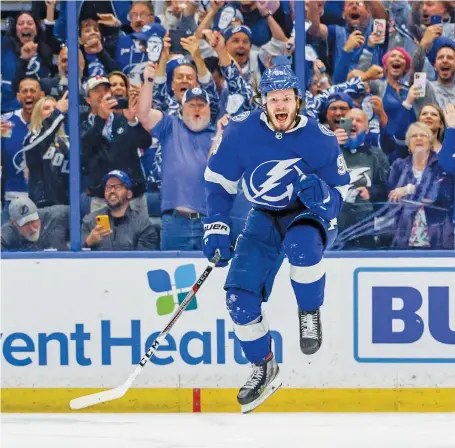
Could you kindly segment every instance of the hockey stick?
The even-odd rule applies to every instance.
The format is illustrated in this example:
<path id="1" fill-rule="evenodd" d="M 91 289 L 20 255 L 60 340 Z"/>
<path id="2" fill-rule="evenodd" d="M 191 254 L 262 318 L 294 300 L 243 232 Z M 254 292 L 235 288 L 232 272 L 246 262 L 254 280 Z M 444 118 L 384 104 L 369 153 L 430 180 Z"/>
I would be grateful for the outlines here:
<path id="1" fill-rule="evenodd" d="M 70 408 L 75 410 L 84 408 L 120 398 L 125 395 L 133 383 L 137 376 L 141 373 L 143 368 L 168 334 L 183 312 L 187 307 L 222 256 L 218 250 L 204 271 L 195 283 L 167 325 L 158 336 L 141 360 L 133 372 L 128 378 L 126 382 L 115 388 L 77 398 L 70 401 Z"/>

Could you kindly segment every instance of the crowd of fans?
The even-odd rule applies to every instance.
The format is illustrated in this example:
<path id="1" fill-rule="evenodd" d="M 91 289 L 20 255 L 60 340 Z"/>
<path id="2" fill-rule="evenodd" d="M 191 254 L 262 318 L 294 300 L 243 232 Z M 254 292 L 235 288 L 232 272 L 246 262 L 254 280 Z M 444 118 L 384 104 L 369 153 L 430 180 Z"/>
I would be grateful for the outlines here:
<path id="1" fill-rule="evenodd" d="M 184 1 L 78 1 L 79 49 L 79 116 L 80 124 L 82 249 L 89 250 L 201 250 L 205 211 L 204 174 L 211 148 L 232 116 L 260 107 L 254 89 L 264 69 L 277 64 L 293 64 L 295 52 L 305 52 L 305 103 L 301 113 L 319 121 L 335 133 L 351 175 L 351 184 L 339 221 L 339 235 L 333 249 L 454 249 L 455 210 L 455 1 L 306 1 L 306 48 L 295 48 L 294 0 Z M 69 154 L 71 143 L 68 137 L 68 50 L 66 46 L 66 1 L 30 1 L 30 9 L 6 18 L 2 38 L 1 140 L 2 194 L 2 250 L 64 250 L 69 248 Z M 250 205 L 240 191 L 231 214 L 236 234 L 240 232 Z"/>

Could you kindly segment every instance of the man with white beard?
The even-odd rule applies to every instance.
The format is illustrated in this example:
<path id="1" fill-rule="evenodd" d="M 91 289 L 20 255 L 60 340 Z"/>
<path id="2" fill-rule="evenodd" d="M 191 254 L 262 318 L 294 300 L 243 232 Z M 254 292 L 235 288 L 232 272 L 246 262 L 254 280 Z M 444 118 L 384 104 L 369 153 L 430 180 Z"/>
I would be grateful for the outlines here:
<path id="1" fill-rule="evenodd" d="M 204 173 L 210 148 L 215 134 L 215 129 L 210 123 L 210 113 L 209 98 L 206 91 L 198 87 L 189 88 L 183 95 L 181 116 L 165 114 L 157 109 L 152 109 L 153 86 L 156 75 L 156 64 L 149 63 L 144 71 L 144 81 L 139 98 L 138 117 L 143 127 L 153 134 L 160 141 L 162 148 L 162 172 L 161 205 L 162 221 L 161 250 L 202 250 L 203 225 L 200 219 L 206 215 L 206 204 L 204 186 Z"/>
<path id="2" fill-rule="evenodd" d="M 37 209 L 36 205 L 28 198 L 22 197 L 12 201 L 9 206 L 10 221 L 1 227 L 1 251 L 25 251 L 48 250 L 68 250 L 69 232 L 69 206 L 59 205 Z"/>

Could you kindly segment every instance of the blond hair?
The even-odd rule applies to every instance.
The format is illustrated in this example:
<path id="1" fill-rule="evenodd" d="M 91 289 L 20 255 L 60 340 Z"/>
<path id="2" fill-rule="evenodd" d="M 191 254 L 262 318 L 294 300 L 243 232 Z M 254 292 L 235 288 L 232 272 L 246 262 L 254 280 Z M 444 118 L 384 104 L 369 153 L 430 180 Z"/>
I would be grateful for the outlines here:
<path id="1" fill-rule="evenodd" d="M 30 122 L 29 127 L 29 131 L 38 135 L 43 127 L 43 111 L 46 101 L 51 101 L 54 103 L 58 102 L 52 96 L 47 96 L 40 99 L 35 105 L 32 113 Z M 67 135 L 66 135 L 63 124 L 61 124 L 55 136 L 63 139 L 67 145 L 69 144 Z"/>

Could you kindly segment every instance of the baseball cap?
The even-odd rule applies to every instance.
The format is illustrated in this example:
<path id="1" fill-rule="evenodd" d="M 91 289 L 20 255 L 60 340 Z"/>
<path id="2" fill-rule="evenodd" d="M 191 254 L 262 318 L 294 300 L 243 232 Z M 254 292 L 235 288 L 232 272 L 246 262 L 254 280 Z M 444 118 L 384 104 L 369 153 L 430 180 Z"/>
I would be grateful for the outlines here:
<path id="1" fill-rule="evenodd" d="M 98 75 L 93 77 L 89 78 L 85 85 L 85 94 L 88 95 L 89 91 L 93 89 L 102 84 L 106 84 L 110 86 L 111 85 L 108 79 L 104 76 L 103 76 Z"/>
<path id="2" fill-rule="evenodd" d="M 166 30 L 162 25 L 155 23 L 150 25 L 145 25 L 139 32 L 133 33 L 133 37 L 134 37 L 142 41 L 148 41 L 149 38 L 153 36 L 157 36 L 161 38 L 162 38 L 166 35 Z"/>
<path id="3" fill-rule="evenodd" d="M 199 87 L 193 87 L 195 88 L 187 89 L 185 92 L 182 99 L 182 105 L 183 105 L 187 102 L 195 98 L 199 98 L 203 100 L 207 103 L 209 103 L 209 99 L 208 95 L 204 90 Z"/>
<path id="4" fill-rule="evenodd" d="M 132 189 L 132 182 L 128 174 L 123 171 L 119 170 L 112 170 L 104 176 L 103 181 L 103 185 L 105 185 L 110 178 L 114 177 L 118 179 L 124 184 L 125 184 L 128 189 Z"/>
<path id="5" fill-rule="evenodd" d="M 11 220 L 15 222 L 19 227 L 21 227 L 30 222 L 35 221 L 40 219 L 38 214 L 36 204 L 30 199 L 26 197 L 14 199 L 10 204 L 9 207 L 9 212 Z"/>
<path id="6" fill-rule="evenodd" d="M 233 26 L 229 27 L 223 31 L 223 38 L 224 36 L 226 43 L 234 34 L 239 33 L 245 33 L 249 38 L 251 42 L 252 37 L 252 33 L 250 28 L 247 26 L 243 25 L 239 25 L 237 26 Z"/>

